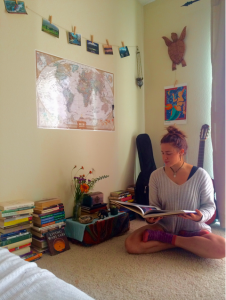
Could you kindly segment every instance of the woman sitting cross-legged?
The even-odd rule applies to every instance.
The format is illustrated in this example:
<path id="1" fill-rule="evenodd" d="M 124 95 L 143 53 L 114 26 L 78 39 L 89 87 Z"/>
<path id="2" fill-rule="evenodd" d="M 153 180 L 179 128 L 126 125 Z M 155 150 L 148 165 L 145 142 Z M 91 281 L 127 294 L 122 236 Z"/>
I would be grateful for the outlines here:
<path id="1" fill-rule="evenodd" d="M 138 229 L 128 236 L 125 242 L 125 246 L 127 251 L 132 254 L 151 253 L 157 252 L 163 250 L 179 247 L 191 252 L 201 257 L 219 259 L 225 257 L 225 238 L 211 233 L 211 227 L 205 223 L 213 216 L 215 211 L 214 196 L 212 180 L 208 174 L 204 169 L 193 166 L 185 162 L 183 157 L 186 153 L 187 148 L 186 135 L 175 126 L 169 126 L 167 129 L 168 133 L 164 135 L 161 141 L 161 148 L 162 156 L 165 166 L 153 171 L 150 177 L 149 188 L 149 198 L 150 204 L 164 210 L 191 210 L 196 211 L 196 214 L 186 214 L 174 216 L 153 218 L 146 218 L 148 225 Z"/>

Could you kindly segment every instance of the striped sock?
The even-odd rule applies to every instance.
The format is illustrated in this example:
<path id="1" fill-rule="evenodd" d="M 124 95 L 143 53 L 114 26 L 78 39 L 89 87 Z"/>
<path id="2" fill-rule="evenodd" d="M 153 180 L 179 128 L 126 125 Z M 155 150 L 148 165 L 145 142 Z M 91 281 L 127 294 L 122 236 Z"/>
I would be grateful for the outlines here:
<path id="1" fill-rule="evenodd" d="M 173 245 L 175 245 L 175 241 L 177 236 L 173 234 L 168 233 L 161 231 L 157 231 L 146 229 L 143 233 L 143 234 L 142 238 L 143 242 L 152 241 L 159 241 L 165 243 L 169 243 Z"/>
<path id="2" fill-rule="evenodd" d="M 178 236 L 189 237 L 198 236 L 200 236 L 211 233 L 207 230 L 195 231 L 191 231 L 181 230 L 178 234 Z"/>

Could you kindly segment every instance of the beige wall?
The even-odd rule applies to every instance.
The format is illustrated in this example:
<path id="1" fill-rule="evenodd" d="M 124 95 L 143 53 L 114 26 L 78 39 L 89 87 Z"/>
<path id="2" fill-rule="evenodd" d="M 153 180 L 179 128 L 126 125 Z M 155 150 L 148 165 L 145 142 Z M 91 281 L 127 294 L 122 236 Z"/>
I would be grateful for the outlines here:
<path id="1" fill-rule="evenodd" d="M 187 157 L 188 162 L 195 165 L 197 164 L 199 144 L 199 136 L 202 125 L 206 124 L 210 125 L 211 83 L 210 30 L 210 1 L 206 0 L 195 3 L 187 7 L 180 7 L 187 1 L 179 0 L 157 0 L 145 6 L 144 7 L 144 48 L 145 70 L 145 127 L 146 131 L 150 136 L 152 141 L 154 152 L 154 157 L 158 168 L 162 166 L 162 162 L 159 143 L 161 136 L 165 133 L 164 118 L 164 87 L 174 85 L 175 77 L 179 84 L 187 83 L 187 124 L 178 126 L 187 133 L 189 147 Z M 186 45 L 185 60 L 188 66 L 184 67 L 178 65 L 176 71 L 172 71 L 172 63 L 168 55 L 168 50 L 161 36 L 171 37 L 171 33 L 176 32 L 179 36 L 184 26 L 187 26 L 187 34 L 185 40 Z M 212 175 L 212 147 L 210 137 L 205 144 L 204 168 Z"/>
<path id="2" fill-rule="evenodd" d="M 67 217 L 71 215 L 73 203 L 70 187 L 70 173 L 73 165 L 84 166 L 87 173 L 92 166 L 96 171 L 96 175 L 110 174 L 109 178 L 99 182 L 94 188 L 103 192 L 106 202 L 110 191 L 121 189 L 134 182 L 135 138 L 138 134 L 144 132 L 144 90 L 137 87 L 135 83 L 136 73 L 136 48 L 131 46 L 138 45 L 143 55 L 143 7 L 135 0 L 84 0 L 80 1 L 44 0 L 25 0 L 28 7 L 28 15 L 16 15 L 8 14 L 5 10 L 3 1 L 0 2 L 0 17 L 1 21 L 0 32 L 1 41 L 0 52 L 0 139 L 1 143 L 0 150 L 0 201 L 19 199 L 38 200 L 49 197 L 60 197 L 64 203 Z M 37 129 L 36 104 L 35 68 L 35 49 L 54 55 L 114 73 L 115 113 L 115 132 L 97 131 L 57 130 Z M 90 34 L 94 35 L 94 42 L 105 43 L 107 38 L 113 46 L 114 56 L 105 56 L 101 50 L 99 56 L 86 52 L 85 38 L 81 40 L 83 46 L 79 47 L 68 44 L 66 31 L 72 31 L 72 26 L 76 26 L 78 32 L 84 37 L 90 39 Z M 54 24 L 58 25 L 60 32 L 59 40 L 41 31 L 42 17 L 48 19 L 52 14 Z M 121 46 L 121 40 L 129 47 L 130 57 L 120 59 L 117 46 Z"/>

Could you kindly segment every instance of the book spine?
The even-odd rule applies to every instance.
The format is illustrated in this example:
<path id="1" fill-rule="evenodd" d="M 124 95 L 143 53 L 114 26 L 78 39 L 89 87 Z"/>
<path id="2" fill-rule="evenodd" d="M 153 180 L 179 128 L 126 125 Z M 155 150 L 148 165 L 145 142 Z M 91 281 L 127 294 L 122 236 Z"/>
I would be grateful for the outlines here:
<path id="1" fill-rule="evenodd" d="M 41 223 L 42 224 L 50 223 L 56 221 L 60 220 L 58 219 L 63 219 L 64 217 L 63 215 L 62 217 L 56 218 L 51 218 L 46 220 L 42 220 Z"/>
<path id="2" fill-rule="evenodd" d="M 29 257 L 23 260 L 28 261 L 33 261 L 37 259 L 41 258 L 42 254 L 43 253 L 39 253 L 37 254 L 36 252 L 36 254 Z"/>
<path id="3" fill-rule="evenodd" d="M 31 246 L 31 243 L 27 243 L 29 244 L 22 245 L 11 249 L 7 249 L 10 251 L 8 252 L 12 252 L 26 247 Z"/>
<path id="4" fill-rule="evenodd" d="M 27 234 L 18 236 L 19 237 L 13 238 L 6 240 L 0 242 L 0 246 L 4 246 L 12 244 L 20 241 L 25 240 L 32 237 L 32 234 L 30 233 Z"/>
<path id="5" fill-rule="evenodd" d="M 100 205 L 90 206 L 92 207 L 82 205 L 81 208 L 86 210 L 90 210 L 88 211 L 96 209 L 101 209 L 107 206 L 106 202 L 105 204 L 98 206 Z"/>
<path id="6" fill-rule="evenodd" d="M 37 209 L 41 209 L 50 208 L 57 206 L 59 206 L 59 204 L 63 205 L 61 204 L 64 204 L 59 202 L 59 200 L 55 199 L 55 201 L 47 202 L 39 203 L 35 204 L 35 207 L 37 207 Z"/>
<path id="7" fill-rule="evenodd" d="M 129 193 L 131 192 L 126 191 L 124 192 L 119 193 L 115 192 L 111 192 L 110 195 L 110 196 L 115 197 L 124 197 L 131 194 Z"/>
<path id="8" fill-rule="evenodd" d="M 26 232 L 28 233 L 24 233 L 16 236 L 10 237 L 5 240 L 0 241 L 0 246 L 3 246 L 12 244 L 20 241 L 25 240 L 31 237 L 31 233 L 29 232 L 30 233 Z"/>
<path id="9" fill-rule="evenodd" d="M 124 198 L 121 198 L 120 201 L 125 202 L 132 199 L 132 195 Z"/>
<path id="10" fill-rule="evenodd" d="M 64 206 L 59 206 L 61 207 L 57 207 L 50 209 L 43 210 L 41 209 L 34 209 L 34 213 L 39 214 L 45 214 L 52 213 L 52 212 L 64 210 Z"/>
<path id="11" fill-rule="evenodd" d="M 5 216 L 4 218 L 4 222 L 8 222 L 16 220 L 24 219 L 25 218 L 32 217 L 32 212 L 29 213 L 21 214 L 14 215 L 16 214 L 9 216 Z"/>
<path id="12" fill-rule="evenodd" d="M 87 213 L 90 214 L 97 212 L 101 210 L 106 210 L 107 209 L 107 205 L 106 207 L 98 208 L 100 209 L 90 210 L 82 209 L 82 211 Z"/>
<path id="13" fill-rule="evenodd" d="M 127 201 L 132 199 L 132 195 L 130 195 L 126 197 L 113 197 L 111 196 L 107 198 L 110 200 L 115 200 L 122 201 L 124 201 L 122 202 Z"/>
<path id="14" fill-rule="evenodd" d="M 33 216 L 30 214 L 24 214 L 20 215 L 15 215 L 2 218 L 1 217 L 1 221 L 8 222 L 22 219 L 27 218 Z"/>
<path id="15" fill-rule="evenodd" d="M 0 235 L 0 240 L 6 239 L 11 236 L 17 236 L 19 234 L 25 233 L 28 231 L 25 229 L 17 231 L 15 231 L 13 232 Z"/>
<path id="16" fill-rule="evenodd" d="M 27 221 L 29 222 L 25 222 L 25 224 L 18 224 L 14 226 L 6 228 L 5 228 L 1 226 L 0 227 L 0 233 L 5 234 L 11 233 L 16 231 L 28 228 L 31 228 L 32 224 L 32 221 Z"/>
<path id="17" fill-rule="evenodd" d="M 46 226 L 47 227 L 39 227 L 39 225 L 36 226 L 35 223 L 32 228 L 38 232 L 45 232 L 54 228 L 60 227 L 64 227 L 66 225 L 65 221 L 67 220 L 65 218 L 64 220 L 58 223 Z"/>
<path id="18" fill-rule="evenodd" d="M 24 214 L 30 214 L 34 211 L 32 209 L 30 210 L 23 210 L 11 212 L 6 213 L 2 213 L 0 216 L 1 217 L 20 216 Z"/>
<path id="19" fill-rule="evenodd" d="M 32 241 L 31 246 L 34 247 L 44 248 L 48 246 L 47 243 L 47 241 L 39 242 L 40 241 L 36 242 L 38 241 Z"/>
<path id="20" fill-rule="evenodd" d="M 43 218 L 54 215 L 59 214 L 64 212 L 64 209 L 60 209 L 60 210 L 53 211 L 45 213 L 38 213 L 36 215 L 36 213 L 32 215 L 35 217 Z"/>
<path id="21" fill-rule="evenodd" d="M 14 254 L 19 256 L 27 253 L 31 251 L 31 250 L 30 246 L 24 248 L 17 250 L 16 250 L 13 252 Z"/>
<path id="22" fill-rule="evenodd" d="M 30 232 L 23 232 L 25 233 L 21 233 L 13 236 L 6 237 L 8 238 L 4 239 L 9 241 L 10 240 L 17 239 L 24 236 L 28 235 L 32 235 L 31 234 Z"/>
<path id="23" fill-rule="evenodd" d="M 49 214 L 42 216 L 39 215 L 39 218 L 42 219 L 46 219 L 51 217 L 64 216 L 65 214 L 65 213 L 63 210 L 62 212 L 52 213 L 54 214 Z"/>
<path id="24" fill-rule="evenodd" d="M 67 220 L 65 219 L 61 219 L 56 221 L 55 221 L 44 224 L 41 225 L 41 227 L 43 227 L 55 224 L 59 222 L 63 222 L 61 221 L 65 222 Z"/>
<path id="25" fill-rule="evenodd" d="M 27 207 L 34 207 L 34 203 L 26 203 L 26 204 L 10 205 L 4 207 L 3 206 L 1 210 L 3 211 L 7 211 L 12 210 L 10 211 L 14 210 L 25 209 Z"/>
<path id="26" fill-rule="evenodd" d="M 32 217 L 29 217 L 25 218 L 12 221 L 6 222 L 4 222 L 4 226 L 9 226 L 18 224 L 24 222 L 33 220 L 32 219 Z"/>
<path id="27" fill-rule="evenodd" d="M 33 252 L 31 251 L 28 253 L 24 254 L 20 256 L 23 260 L 24 259 L 28 257 L 32 256 Z"/>
<path id="28" fill-rule="evenodd" d="M 54 221 L 58 221 L 56 220 L 63 219 L 65 216 L 65 214 L 62 215 L 54 217 L 50 217 L 45 219 L 35 219 L 34 217 L 34 223 L 35 221 L 38 222 L 39 224 L 43 224 L 48 223 Z"/>
<path id="29" fill-rule="evenodd" d="M 0 215 L 6 213 L 10 213 L 15 212 L 16 215 L 17 211 L 19 214 L 20 211 L 27 210 L 31 210 L 32 209 L 33 211 L 34 206 L 27 206 L 29 207 L 17 208 L 19 209 L 4 210 L 0 210 Z"/>

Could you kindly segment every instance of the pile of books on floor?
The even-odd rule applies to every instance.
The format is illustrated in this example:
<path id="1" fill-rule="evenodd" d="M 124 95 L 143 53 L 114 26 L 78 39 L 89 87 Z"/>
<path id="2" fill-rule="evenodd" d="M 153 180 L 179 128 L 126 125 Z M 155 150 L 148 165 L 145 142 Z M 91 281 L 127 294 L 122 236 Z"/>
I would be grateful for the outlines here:
<path id="1" fill-rule="evenodd" d="M 126 190 L 121 190 L 115 191 L 110 193 L 110 196 L 107 198 L 110 200 L 115 200 L 125 202 L 134 202 L 134 192 L 132 195 L 131 191 L 128 191 L 128 187 Z M 130 220 L 136 219 L 136 213 L 126 208 L 122 207 L 120 207 L 119 210 L 121 212 L 127 212 L 129 215 Z"/>
<path id="2" fill-rule="evenodd" d="M 5 202 L 0 203 L 0 247 L 6 248 L 14 254 L 19 256 L 25 260 L 29 261 L 33 261 L 39 258 L 39 256 L 31 250 L 31 246 L 32 236 L 31 232 L 29 231 L 32 225 L 32 215 L 34 207 L 34 202 L 30 201 L 22 200 L 15 201 L 11 201 Z"/>
<path id="3" fill-rule="evenodd" d="M 56 198 L 52 198 L 50 199 L 41 200 L 35 202 L 33 217 L 33 227 L 31 228 L 32 236 L 32 243 L 31 245 L 33 250 L 39 253 L 44 253 L 49 251 L 46 239 L 46 233 L 51 230 L 59 228 L 64 228 L 66 223 L 65 215 L 64 206 L 60 199 Z"/>
<path id="4" fill-rule="evenodd" d="M 107 198 L 110 200 L 116 200 L 125 202 L 129 201 L 127 202 L 133 202 L 134 200 L 132 195 L 131 192 L 130 192 L 126 190 L 119 190 L 117 191 L 111 192 L 109 197 Z"/>
<path id="5" fill-rule="evenodd" d="M 92 192 L 90 193 L 85 195 L 83 199 L 82 208 L 81 206 L 82 215 L 91 214 L 96 214 L 101 210 L 107 210 L 107 203 L 104 203 L 103 200 L 103 193 L 101 192 Z"/>
<path id="6" fill-rule="evenodd" d="M 134 199 L 135 193 L 135 185 L 133 184 L 134 185 L 129 185 L 126 190 L 131 194 L 133 199 Z"/>

